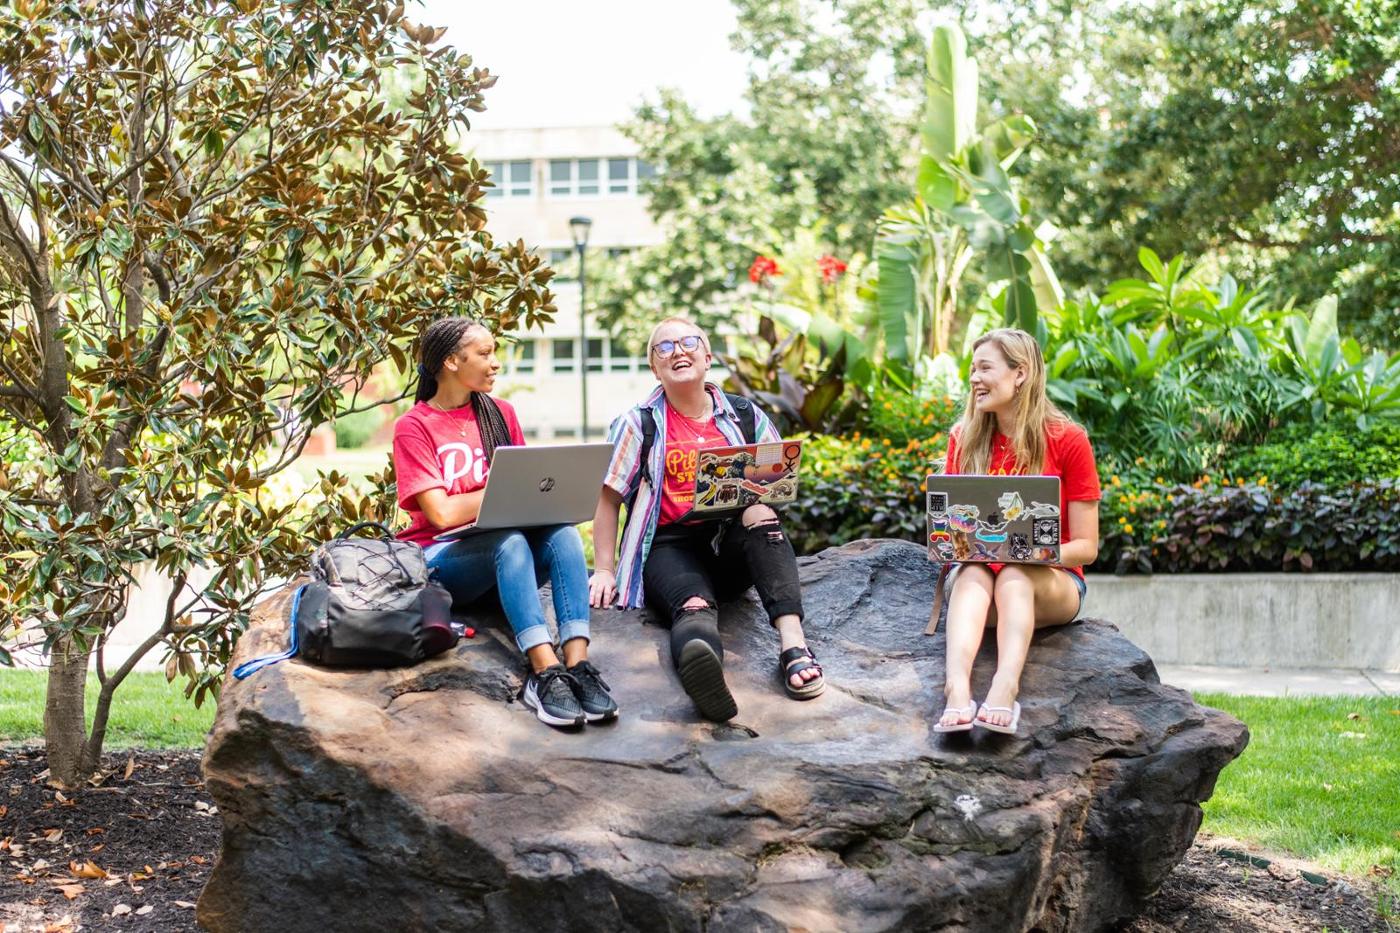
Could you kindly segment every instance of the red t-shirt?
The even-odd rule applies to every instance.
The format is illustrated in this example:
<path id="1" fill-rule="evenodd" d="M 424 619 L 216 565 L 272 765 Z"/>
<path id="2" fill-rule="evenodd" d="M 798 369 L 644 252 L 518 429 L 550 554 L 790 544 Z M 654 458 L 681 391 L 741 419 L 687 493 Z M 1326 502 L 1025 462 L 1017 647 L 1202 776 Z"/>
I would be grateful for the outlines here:
<path id="1" fill-rule="evenodd" d="M 449 496 L 477 491 L 485 486 L 490 469 L 482 453 L 480 431 L 471 404 L 444 412 L 420 401 L 396 421 L 394 430 L 393 457 L 399 504 L 410 516 L 410 525 L 398 534 L 399 538 L 426 546 L 440 530 L 433 527 L 418 507 L 417 498 L 420 493 L 433 488 L 443 488 Z M 523 434 L 513 407 L 505 401 L 494 399 L 508 427 L 512 445 L 524 445 Z"/>
<path id="2" fill-rule="evenodd" d="M 1086 432 L 1078 424 L 1067 422 L 1047 422 L 1045 460 L 1041 475 L 1060 477 L 1060 524 L 1062 545 L 1072 538 L 1068 503 L 1074 501 L 1096 501 L 1101 499 L 1101 489 L 1093 452 Z M 1017 475 L 1025 473 L 1016 463 L 1009 438 L 997 432 L 993 440 L 993 454 L 989 475 Z M 952 474 L 960 473 L 957 444 L 957 429 L 950 436 L 945 472 Z M 1004 564 L 991 562 L 988 566 L 995 574 Z M 1070 567 L 1070 571 L 1082 577 L 1082 568 Z"/>
<path id="3" fill-rule="evenodd" d="M 703 421 L 692 420 L 683 415 L 667 403 L 664 467 L 659 523 L 663 526 L 676 522 L 693 507 L 698 450 L 702 448 L 730 446 L 731 442 L 720 432 L 713 417 Z"/>

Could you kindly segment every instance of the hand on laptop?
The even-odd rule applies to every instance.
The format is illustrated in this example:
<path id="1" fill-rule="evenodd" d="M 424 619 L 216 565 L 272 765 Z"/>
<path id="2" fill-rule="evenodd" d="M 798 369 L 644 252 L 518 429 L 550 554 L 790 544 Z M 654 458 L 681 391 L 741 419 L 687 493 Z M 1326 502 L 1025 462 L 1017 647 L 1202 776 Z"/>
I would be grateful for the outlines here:
<path id="1" fill-rule="evenodd" d="M 599 568 L 589 577 L 589 597 L 590 605 L 595 608 L 606 608 L 611 607 L 617 594 L 615 573 L 611 570 Z"/>

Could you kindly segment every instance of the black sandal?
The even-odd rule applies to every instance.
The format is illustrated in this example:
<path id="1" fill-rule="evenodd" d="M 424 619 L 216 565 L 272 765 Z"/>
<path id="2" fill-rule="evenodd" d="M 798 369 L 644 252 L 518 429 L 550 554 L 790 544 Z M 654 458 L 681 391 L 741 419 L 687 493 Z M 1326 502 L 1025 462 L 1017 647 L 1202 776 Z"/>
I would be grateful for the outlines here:
<path id="1" fill-rule="evenodd" d="M 826 685 L 823 672 L 814 655 L 807 646 L 790 648 L 782 652 L 779 657 L 779 674 L 786 692 L 790 698 L 798 700 L 812 699 L 822 693 Z M 819 676 L 800 687 L 793 686 L 790 679 L 793 675 L 814 668 Z"/>

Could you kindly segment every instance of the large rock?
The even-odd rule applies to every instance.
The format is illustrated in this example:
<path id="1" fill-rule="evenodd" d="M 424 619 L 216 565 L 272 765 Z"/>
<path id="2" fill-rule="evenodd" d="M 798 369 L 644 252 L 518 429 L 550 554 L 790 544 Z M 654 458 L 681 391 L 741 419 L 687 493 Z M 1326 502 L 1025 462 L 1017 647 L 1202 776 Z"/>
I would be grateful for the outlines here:
<path id="1" fill-rule="evenodd" d="M 728 669 L 741 714 L 729 727 L 698 721 L 671 670 L 664 632 L 637 613 L 597 612 L 593 654 L 623 708 L 621 722 L 570 734 L 540 725 L 513 697 L 523 667 L 500 619 L 483 619 L 481 634 L 432 662 L 401 671 L 343 672 L 284 662 L 225 688 L 205 760 L 206 781 L 224 819 L 223 853 L 199 904 L 198 919 L 213 931 L 556 930 L 1094 930 L 1135 913 L 1189 847 L 1219 771 L 1243 750 L 1244 725 L 1159 682 L 1151 660 L 1103 621 L 1085 621 L 1038 634 L 1022 682 L 1022 735 L 936 735 L 931 728 L 942 705 L 944 639 L 922 635 L 933 585 L 922 549 L 907 542 L 858 542 L 802 561 L 808 635 L 830 678 L 826 695 L 805 704 L 786 700 L 775 672 L 776 639 L 752 596 L 723 610 Z M 282 647 L 284 598 L 268 603 L 238 648 L 238 661 Z M 985 693 L 995 658 L 990 643 L 977 660 L 974 688 Z"/>

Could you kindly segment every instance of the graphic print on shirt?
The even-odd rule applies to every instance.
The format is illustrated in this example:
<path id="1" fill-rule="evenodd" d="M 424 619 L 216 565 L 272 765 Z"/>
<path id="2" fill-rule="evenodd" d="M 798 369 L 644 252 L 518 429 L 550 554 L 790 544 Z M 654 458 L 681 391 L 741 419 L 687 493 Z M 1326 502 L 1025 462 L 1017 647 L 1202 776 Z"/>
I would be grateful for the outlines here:
<path id="1" fill-rule="evenodd" d="M 459 479 L 470 476 L 472 483 L 478 487 L 484 482 L 489 472 L 482 449 L 468 444 L 455 442 L 440 445 L 437 449 L 444 482 L 450 494 Z"/>
<path id="2" fill-rule="evenodd" d="M 665 453 L 664 463 L 666 492 L 676 503 L 688 506 L 693 502 L 696 470 L 698 459 L 698 442 L 668 443 Z"/>

